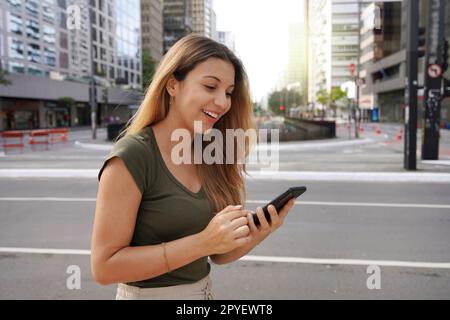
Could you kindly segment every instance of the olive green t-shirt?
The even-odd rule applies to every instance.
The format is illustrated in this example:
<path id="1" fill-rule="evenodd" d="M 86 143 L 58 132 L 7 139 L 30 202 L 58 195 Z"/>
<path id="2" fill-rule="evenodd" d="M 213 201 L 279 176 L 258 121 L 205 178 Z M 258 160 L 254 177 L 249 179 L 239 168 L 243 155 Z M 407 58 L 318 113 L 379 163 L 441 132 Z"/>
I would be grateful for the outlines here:
<path id="1" fill-rule="evenodd" d="M 122 159 L 142 194 L 141 202 L 139 207 L 134 231 L 130 246 L 136 246 L 155 245 L 185 237 L 202 231 L 208 224 L 213 216 L 211 205 L 202 187 L 198 193 L 193 193 L 174 177 L 166 166 L 159 149 L 152 128 L 148 125 L 138 133 L 126 136 L 117 141 L 109 155 L 103 164 L 98 175 L 99 180 L 108 160 L 114 157 L 118 157 Z M 187 265 L 157 277 L 127 284 L 143 288 L 161 287 L 192 283 L 200 280 L 209 274 L 210 266 L 206 256 Z M 149 268 L 153 261 L 148 261 Z"/>

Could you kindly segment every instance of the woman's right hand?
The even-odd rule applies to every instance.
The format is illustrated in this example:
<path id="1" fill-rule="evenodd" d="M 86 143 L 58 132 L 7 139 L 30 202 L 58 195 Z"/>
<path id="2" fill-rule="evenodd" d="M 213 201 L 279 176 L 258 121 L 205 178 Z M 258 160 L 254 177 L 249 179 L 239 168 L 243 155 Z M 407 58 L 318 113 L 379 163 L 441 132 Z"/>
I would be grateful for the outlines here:
<path id="1" fill-rule="evenodd" d="M 215 215 L 206 228 L 200 233 L 208 255 L 220 254 L 228 252 L 249 242 L 250 240 L 249 234 L 251 233 L 247 223 L 248 221 L 246 216 L 250 211 L 246 210 L 242 210 L 242 205 L 232 206 L 234 205 L 230 205 Z"/>

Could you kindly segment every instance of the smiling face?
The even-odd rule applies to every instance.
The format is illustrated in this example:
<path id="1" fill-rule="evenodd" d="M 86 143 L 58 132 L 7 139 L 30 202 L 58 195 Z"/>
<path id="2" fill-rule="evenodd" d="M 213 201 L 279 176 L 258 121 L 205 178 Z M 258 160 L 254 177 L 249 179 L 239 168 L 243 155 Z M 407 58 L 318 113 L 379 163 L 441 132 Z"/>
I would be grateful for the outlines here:
<path id="1" fill-rule="evenodd" d="M 202 132 L 195 133 L 203 133 L 213 127 L 216 122 L 230 110 L 231 106 L 231 94 L 234 88 L 235 71 L 233 66 L 230 62 L 215 58 L 210 58 L 195 66 L 195 68 L 189 72 L 183 81 L 177 81 L 173 76 L 168 82 L 167 89 L 173 101 L 169 111 L 169 117 L 175 117 L 181 121 L 179 125 L 194 133 L 194 121 L 202 121 Z"/>

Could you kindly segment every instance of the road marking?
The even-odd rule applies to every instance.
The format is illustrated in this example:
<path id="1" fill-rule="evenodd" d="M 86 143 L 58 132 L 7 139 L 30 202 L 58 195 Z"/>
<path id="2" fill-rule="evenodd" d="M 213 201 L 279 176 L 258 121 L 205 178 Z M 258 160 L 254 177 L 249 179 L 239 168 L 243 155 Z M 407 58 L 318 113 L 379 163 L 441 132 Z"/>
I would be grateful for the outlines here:
<path id="1" fill-rule="evenodd" d="M 450 204 L 420 204 L 414 203 L 410 204 L 404 203 L 376 203 L 366 202 L 368 203 L 360 202 L 335 202 L 313 201 L 296 201 L 295 204 L 298 205 L 323 206 L 333 206 L 368 207 L 377 207 L 400 208 L 416 208 L 439 209 L 450 209 Z M 97 198 L 80 198 L 58 197 L 0 197 L 0 201 L 11 202 L 58 202 L 95 202 Z M 266 204 L 271 200 L 247 200 L 246 203 L 253 204 Z"/>
<path id="2" fill-rule="evenodd" d="M 286 257 L 262 256 L 245 256 L 240 259 L 241 261 L 264 262 L 296 263 L 305 264 L 337 265 L 373 265 L 391 267 L 399 267 L 422 268 L 450 269 L 450 262 L 422 262 L 400 261 L 378 260 L 370 260 L 348 259 L 326 259 L 308 258 Z"/>
<path id="3" fill-rule="evenodd" d="M 403 172 L 339 172 L 305 171 L 270 171 L 263 170 L 259 171 L 248 171 L 249 176 L 247 178 L 248 181 L 260 180 L 281 181 L 321 181 L 344 182 L 376 182 L 380 183 L 387 182 L 401 182 L 424 183 L 450 183 L 450 173 Z M 92 178 L 96 179 L 98 175 L 99 169 L 0 169 L 0 178 Z"/>
<path id="4" fill-rule="evenodd" d="M 291 257 L 261 256 L 256 256 L 248 255 L 239 259 L 240 261 L 257 262 L 267 262 L 288 263 L 309 264 L 332 265 L 373 265 L 391 267 L 425 268 L 442 269 L 450 269 L 450 262 L 423 262 L 401 261 L 377 260 L 344 259 L 325 259 L 313 258 Z M 44 254 L 65 255 L 91 255 L 91 250 L 73 249 L 56 249 L 44 248 L 0 247 L 0 253 Z"/>
<path id="5" fill-rule="evenodd" d="M 112 149 L 113 145 L 113 143 L 105 144 L 92 144 L 84 143 L 77 141 L 75 141 L 74 144 L 76 146 L 82 148 L 93 150 L 109 151 Z"/>
<path id="6" fill-rule="evenodd" d="M 44 254 L 67 255 L 90 255 L 90 250 L 68 249 L 60 249 L 38 248 L 33 248 L 13 247 L 0 247 L 0 253 L 16 253 L 39 254 Z"/>
<path id="7" fill-rule="evenodd" d="M 94 202 L 97 200 L 94 198 L 68 198 L 60 197 L 62 198 L 52 197 L 0 197 L 0 201 L 23 202 L 29 201 L 34 202 L 34 201 L 41 202 L 47 202 L 51 201 L 56 202 Z"/>
<path id="8" fill-rule="evenodd" d="M 441 165 L 443 165 L 450 166 L 450 160 L 422 160 L 421 162 L 424 164 Z"/>
<path id="9" fill-rule="evenodd" d="M 259 180 L 282 181 L 295 181 L 299 182 L 304 181 L 322 181 L 345 182 L 401 182 L 424 183 L 450 183 L 450 173 L 436 173 L 414 172 L 342 172 L 308 171 L 262 171 L 249 171 L 249 176 L 246 180 Z"/>
<path id="10" fill-rule="evenodd" d="M 450 209 L 450 204 L 415 204 L 393 203 L 373 203 L 367 202 L 369 203 L 359 202 L 340 202 L 306 201 L 296 201 L 295 204 L 298 205 L 326 206 L 350 206 L 361 207 L 359 206 L 368 207 L 383 207 L 406 208 L 419 208 L 440 209 Z M 261 203 L 266 204 L 271 200 L 247 200 L 246 203 Z"/>

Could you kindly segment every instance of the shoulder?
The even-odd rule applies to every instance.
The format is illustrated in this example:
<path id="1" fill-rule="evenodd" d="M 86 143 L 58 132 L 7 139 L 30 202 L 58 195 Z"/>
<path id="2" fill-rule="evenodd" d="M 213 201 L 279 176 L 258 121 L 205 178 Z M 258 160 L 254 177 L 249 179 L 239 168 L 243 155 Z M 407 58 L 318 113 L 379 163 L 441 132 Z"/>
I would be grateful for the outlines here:
<path id="1" fill-rule="evenodd" d="M 113 146 L 112 151 L 122 150 L 126 150 L 130 152 L 150 152 L 149 143 L 149 139 L 144 135 L 142 131 L 135 134 L 130 134 L 123 137 L 118 140 Z"/>
<path id="2" fill-rule="evenodd" d="M 140 131 L 139 133 L 127 135 L 121 138 L 114 144 L 110 153 L 104 162 L 99 172 L 98 177 L 99 180 L 104 169 L 109 161 L 110 160 L 115 157 L 120 158 L 124 163 L 128 170 L 135 179 L 141 191 L 144 191 L 149 184 L 153 179 L 152 177 L 155 170 L 154 168 L 155 162 L 154 160 L 155 156 L 152 150 L 151 143 L 145 133 L 145 131 Z"/>

